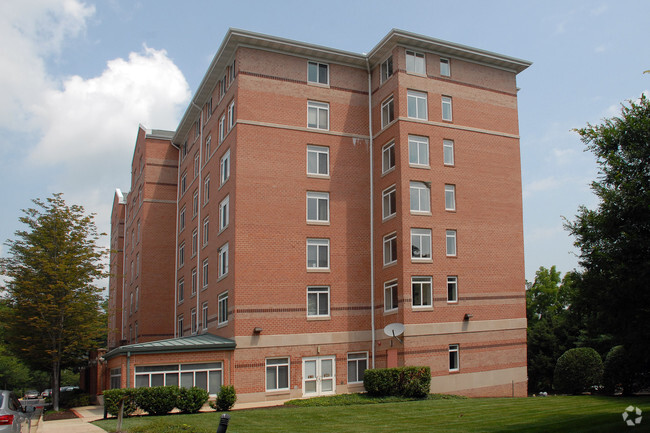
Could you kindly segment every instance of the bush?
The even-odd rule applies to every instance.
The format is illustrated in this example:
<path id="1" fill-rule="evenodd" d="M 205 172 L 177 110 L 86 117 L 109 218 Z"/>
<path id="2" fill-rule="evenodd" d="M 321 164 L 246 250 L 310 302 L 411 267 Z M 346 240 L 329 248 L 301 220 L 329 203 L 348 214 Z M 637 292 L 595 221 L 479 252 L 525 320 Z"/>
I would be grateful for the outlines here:
<path id="1" fill-rule="evenodd" d="M 108 413 L 114 416 L 118 416 L 119 412 L 120 402 L 124 399 L 124 407 L 123 416 L 130 416 L 137 408 L 135 401 L 135 394 L 136 390 L 132 388 L 125 388 L 123 389 L 112 389 L 103 391 L 104 401 L 104 405 Z"/>
<path id="2" fill-rule="evenodd" d="M 574 394 L 578 394 L 600 384 L 603 374 L 603 364 L 600 356 L 593 348 L 575 348 L 567 351 L 558 358 L 554 374 L 554 388 L 561 393 Z"/>
<path id="3" fill-rule="evenodd" d="M 400 396 L 412 398 L 424 398 L 429 394 L 431 378 L 430 367 L 399 367 L 397 368 L 375 369 L 369 369 L 364 372 L 364 386 L 367 392 L 373 396 Z"/>
<path id="4" fill-rule="evenodd" d="M 178 396 L 178 401 L 176 406 L 182 413 L 197 413 L 209 398 L 208 392 L 201 388 L 195 387 L 190 388 L 180 388 Z"/>
<path id="5" fill-rule="evenodd" d="M 70 391 L 60 392 L 60 399 L 59 404 L 61 408 L 72 408 L 77 407 L 86 406 L 90 405 L 90 395 L 86 394 L 82 390 L 76 389 L 77 390 Z"/>
<path id="6" fill-rule="evenodd" d="M 175 408 L 178 401 L 179 391 L 178 387 L 174 386 L 156 386 L 158 387 L 138 388 L 135 397 L 135 401 L 137 406 L 151 415 L 164 415 L 169 413 Z"/>
<path id="7" fill-rule="evenodd" d="M 235 389 L 231 384 L 226 386 L 222 386 L 217 396 L 216 401 L 209 403 L 210 407 L 218 411 L 229 411 L 234 405 L 237 399 Z"/>

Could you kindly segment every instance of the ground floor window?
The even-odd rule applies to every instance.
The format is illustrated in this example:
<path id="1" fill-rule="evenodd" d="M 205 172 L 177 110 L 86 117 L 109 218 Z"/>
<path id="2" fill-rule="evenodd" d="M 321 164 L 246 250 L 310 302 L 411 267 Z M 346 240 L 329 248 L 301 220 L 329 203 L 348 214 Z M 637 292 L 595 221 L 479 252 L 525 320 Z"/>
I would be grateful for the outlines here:
<path id="1" fill-rule="evenodd" d="M 110 389 L 117 389 L 121 388 L 121 367 L 117 368 L 110 369 Z"/>
<path id="2" fill-rule="evenodd" d="M 453 345 L 449 345 L 449 371 L 458 371 L 459 369 L 459 345 L 457 344 L 451 344 Z"/>
<path id="3" fill-rule="evenodd" d="M 266 360 L 266 391 L 272 391 L 289 389 L 289 358 L 275 358 Z"/>
<path id="4" fill-rule="evenodd" d="M 348 353 L 348 383 L 363 383 L 364 373 L 367 368 L 368 362 L 368 355 L 366 351 L 361 353 Z"/>
<path id="5" fill-rule="evenodd" d="M 142 387 L 165 386 L 178 386 L 188 388 L 195 386 L 203 389 L 209 392 L 209 394 L 217 394 L 223 383 L 223 362 L 214 362 L 210 363 L 180 364 L 135 366 L 135 382 L 136 388 Z"/>

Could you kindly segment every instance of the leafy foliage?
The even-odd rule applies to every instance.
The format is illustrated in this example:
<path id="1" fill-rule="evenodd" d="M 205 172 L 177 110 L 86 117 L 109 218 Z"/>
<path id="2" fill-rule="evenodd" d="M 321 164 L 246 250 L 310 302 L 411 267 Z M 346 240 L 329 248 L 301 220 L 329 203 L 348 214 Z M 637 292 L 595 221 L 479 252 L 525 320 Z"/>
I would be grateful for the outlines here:
<path id="1" fill-rule="evenodd" d="M 209 399 L 209 395 L 208 392 L 201 388 L 195 387 L 190 388 L 180 388 L 176 407 L 183 413 L 197 413 Z"/>
<path id="2" fill-rule="evenodd" d="M 584 328 L 589 338 L 598 338 L 602 335 L 610 335 L 613 343 L 623 345 L 628 349 L 628 362 L 635 376 L 648 378 L 650 370 L 650 329 L 647 325 L 650 311 L 650 291 L 647 286 L 650 279 L 650 100 L 643 95 L 638 101 L 623 105 L 620 116 L 604 120 L 602 124 L 596 126 L 590 125 L 577 131 L 588 149 L 596 156 L 599 167 L 599 178 L 590 186 L 600 201 L 595 210 L 581 206 L 574 222 L 566 222 L 565 226 L 575 239 L 575 244 L 580 250 L 580 263 L 584 270 L 573 307 L 584 319 Z"/>
<path id="3" fill-rule="evenodd" d="M 227 386 L 222 386 L 217 396 L 216 401 L 209 403 L 212 408 L 218 411 L 229 411 L 234 405 L 237 399 L 235 389 L 233 385 L 225 385 Z"/>
<path id="4" fill-rule="evenodd" d="M 554 388 L 559 392 L 571 394 L 578 394 L 582 392 L 587 391 L 592 387 L 599 385 L 602 379 L 603 371 L 603 365 L 601 357 L 594 349 L 582 347 L 568 350 L 558 359 L 555 370 L 554 377 Z"/>
<path id="5" fill-rule="evenodd" d="M 4 290 L 8 308 L 2 310 L 0 320 L 4 325 L 5 338 L 13 353 L 35 370 L 51 371 L 54 409 L 58 410 L 59 375 L 62 367 L 80 365 L 88 350 L 103 344 L 99 339 L 105 326 L 99 305 L 101 301 L 101 288 L 94 286 L 94 281 L 105 276 L 102 261 L 105 252 L 95 244 L 99 238 L 92 215 L 86 215 L 81 206 L 68 206 L 60 194 L 55 194 L 44 202 L 37 199 L 32 201 L 37 207 L 25 210 L 19 219 L 28 229 L 15 232 L 16 239 L 7 241 L 9 257 L 0 259 L 0 269 L 8 281 Z"/>
<path id="6" fill-rule="evenodd" d="M 429 393 L 431 378 L 430 367 L 399 367 L 397 368 L 375 369 L 369 369 L 364 372 L 364 386 L 367 392 L 373 396 L 398 396 L 420 398 L 426 397 Z"/>
<path id="7" fill-rule="evenodd" d="M 179 394 L 179 388 L 175 386 L 157 386 L 155 387 L 149 387 L 137 388 L 135 395 L 135 402 L 137 406 L 151 415 L 165 415 L 172 411 L 177 405 Z"/>
<path id="8" fill-rule="evenodd" d="M 138 408 L 135 401 L 136 389 L 132 388 L 123 388 L 121 389 L 111 389 L 103 391 L 104 405 L 108 413 L 114 416 L 118 416 L 121 402 L 124 401 L 124 408 L 123 412 L 124 416 L 129 416 Z"/>

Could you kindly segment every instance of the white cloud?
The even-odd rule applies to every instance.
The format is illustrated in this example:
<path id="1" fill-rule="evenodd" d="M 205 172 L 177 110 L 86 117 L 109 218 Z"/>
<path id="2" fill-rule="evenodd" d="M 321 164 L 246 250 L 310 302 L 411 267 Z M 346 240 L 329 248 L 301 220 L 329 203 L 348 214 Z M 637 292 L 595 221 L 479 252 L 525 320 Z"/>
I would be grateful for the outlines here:
<path id="1" fill-rule="evenodd" d="M 552 176 L 541 179 L 531 182 L 523 187 L 523 197 L 526 198 L 530 197 L 534 193 L 551 191 L 560 187 L 563 183 L 559 179 L 553 176 Z"/>

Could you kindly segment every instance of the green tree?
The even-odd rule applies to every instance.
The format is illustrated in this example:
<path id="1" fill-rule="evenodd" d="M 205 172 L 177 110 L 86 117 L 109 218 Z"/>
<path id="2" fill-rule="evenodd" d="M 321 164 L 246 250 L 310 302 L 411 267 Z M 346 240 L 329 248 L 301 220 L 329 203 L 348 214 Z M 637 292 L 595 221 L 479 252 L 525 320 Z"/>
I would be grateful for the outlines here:
<path id="1" fill-rule="evenodd" d="M 603 373 L 603 363 L 599 354 L 593 348 L 583 347 L 571 349 L 562 354 L 557 361 L 554 373 L 554 388 L 559 392 L 571 394 L 577 394 L 588 391 L 601 384 Z"/>
<path id="2" fill-rule="evenodd" d="M 600 175 L 590 186 L 600 201 L 595 209 L 580 207 L 575 221 L 565 223 L 566 228 L 575 237 L 575 244 L 580 250 L 580 263 L 584 270 L 573 307 L 585 322 L 585 330 L 589 338 L 611 335 L 610 345 L 623 345 L 626 349 L 629 364 L 636 376 L 649 378 L 650 368 L 650 291 L 648 287 L 650 279 L 650 101 L 644 95 L 638 100 L 623 104 L 620 116 L 604 120 L 602 124 L 577 130 L 587 149 L 596 156 Z"/>
<path id="3" fill-rule="evenodd" d="M 59 410 L 60 369 L 79 365 L 84 359 L 89 349 L 97 347 L 105 326 L 100 309 L 102 289 L 95 285 L 95 281 L 105 276 L 102 260 L 105 252 L 97 246 L 98 235 L 94 222 L 94 215 L 86 215 L 83 208 L 77 205 L 67 206 L 61 194 L 55 194 L 45 201 L 33 200 L 36 207 L 24 210 L 20 220 L 28 229 L 15 232 L 16 239 L 7 241 L 9 257 L 0 259 L 2 274 L 8 277 L 6 285 L 3 289 L 8 308 L 4 310 L 0 319 L 5 325 L 5 338 L 12 351 L 33 369 L 51 372 L 54 410 Z"/>

